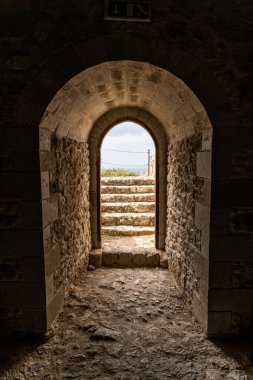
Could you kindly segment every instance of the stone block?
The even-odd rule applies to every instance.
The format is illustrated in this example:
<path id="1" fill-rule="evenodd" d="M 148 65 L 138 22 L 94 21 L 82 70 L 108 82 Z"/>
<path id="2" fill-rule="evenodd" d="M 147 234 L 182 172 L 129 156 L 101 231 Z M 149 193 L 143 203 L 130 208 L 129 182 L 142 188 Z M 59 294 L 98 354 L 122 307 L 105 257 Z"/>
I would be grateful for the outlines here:
<path id="1" fill-rule="evenodd" d="M 132 257 L 129 251 L 123 251 L 119 253 L 119 266 L 125 268 L 131 268 L 132 266 Z"/>
<path id="2" fill-rule="evenodd" d="M 47 253 L 51 251 L 52 247 L 52 243 L 51 230 L 50 225 L 42 229 L 43 240 L 44 254 L 46 255 Z"/>
<path id="3" fill-rule="evenodd" d="M 232 165 L 232 176 L 236 178 L 251 178 L 252 180 L 253 175 L 252 171 L 253 163 L 253 150 L 238 150 L 240 151 L 235 151 L 233 152 Z"/>
<path id="4" fill-rule="evenodd" d="M 132 266 L 135 267 L 145 267 L 147 262 L 147 259 L 144 251 L 139 252 L 135 251 L 133 251 L 132 253 L 131 251 L 131 256 Z"/>
<path id="5" fill-rule="evenodd" d="M 201 229 L 208 228 L 210 221 L 210 207 L 204 205 L 199 203 L 200 202 L 196 202 L 195 205 L 195 220 L 198 225 L 200 228 Z"/>
<path id="6" fill-rule="evenodd" d="M 251 244 L 251 240 L 250 236 L 237 235 L 228 235 L 226 236 L 212 236 L 210 243 L 210 258 L 214 261 L 225 261 L 253 262 L 253 256 L 250 250 Z"/>
<path id="7" fill-rule="evenodd" d="M 49 198 L 50 194 L 49 174 L 48 170 L 47 172 L 43 171 L 45 172 L 41 172 L 41 191 L 42 199 L 44 199 Z"/>
<path id="8" fill-rule="evenodd" d="M 0 190 L 0 198 L 5 199 L 28 199 L 30 200 L 35 199 L 39 199 L 41 195 L 40 176 L 39 170 L 38 172 L 0 172 L 0 181 L 1 185 Z"/>
<path id="9" fill-rule="evenodd" d="M 51 248 L 45 255 L 45 274 L 47 277 L 51 275 L 60 265 L 60 247 L 58 244 Z"/>
<path id="10" fill-rule="evenodd" d="M 212 209 L 210 223 L 210 233 L 213 239 L 213 235 L 227 235 L 229 234 L 230 222 L 230 211 L 226 209 L 218 209 L 213 206 Z"/>
<path id="11" fill-rule="evenodd" d="M 232 263 L 232 287 L 237 288 L 249 288 L 253 289 L 253 261 L 249 262 L 250 261 L 246 262 L 236 262 Z"/>
<path id="12" fill-rule="evenodd" d="M 199 296 L 199 294 L 195 291 L 193 292 L 192 305 L 193 313 L 201 323 L 205 333 L 207 331 L 208 315 L 208 308 L 207 299 L 203 299 L 205 298 Z"/>
<path id="13" fill-rule="evenodd" d="M 52 273 L 52 275 L 46 278 L 46 304 L 49 305 L 53 299 L 55 294 L 56 289 L 55 288 L 54 280 L 54 276 Z"/>
<path id="14" fill-rule="evenodd" d="M 103 251 L 102 254 L 102 262 L 103 266 L 114 267 L 118 266 L 119 260 L 119 256 L 118 252 L 109 251 L 107 252 Z"/>
<path id="15" fill-rule="evenodd" d="M 38 308 L 45 307 L 46 298 L 45 295 L 45 283 L 40 283 L 34 282 L 31 284 L 30 282 L 14 283 L 2 283 L 2 306 L 7 307 Z"/>
<path id="16" fill-rule="evenodd" d="M 204 179 L 204 184 L 202 196 L 202 200 L 201 203 L 206 206 L 210 207 L 211 203 L 211 181 L 208 179 Z"/>
<path id="17" fill-rule="evenodd" d="M 49 198 L 42 201 L 42 211 L 43 223 L 43 227 L 46 227 L 58 218 L 58 204 L 57 200 L 52 198 Z"/>
<path id="18" fill-rule="evenodd" d="M 168 256 L 166 252 L 164 251 L 159 251 L 159 266 L 162 268 L 168 269 Z"/>
<path id="19" fill-rule="evenodd" d="M 208 336 L 218 336 L 230 334 L 232 333 L 232 316 L 231 312 L 209 312 L 208 315 L 208 325 L 207 332 Z"/>
<path id="20" fill-rule="evenodd" d="M 7 258 L 0 258 L 0 276 L 1 282 L 16 282 L 21 280 L 21 267 L 20 260 L 19 260 L 15 258 L 11 259 Z"/>
<path id="21" fill-rule="evenodd" d="M 251 334 L 252 329 L 252 325 L 253 315 L 252 311 L 250 312 L 233 312 L 232 315 L 232 333 L 235 334 L 239 334 L 243 335 L 247 334 Z"/>
<path id="22" fill-rule="evenodd" d="M 191 74 L 200 64 L 199 60 L 194 56 L 188 53 L 184 50 L 179 48 L 174 48 L 170 56 L 170 61 L 169 65 L 170 69 L 174 74 L 180 76 L 178 77 L 183 78 L 186 76 Z"/>
<path id="23" fill-rule="evenodd" d="M 233 274 L 232 269 L 232 263 L 230 262 L 211 262 L 209 265 L 209 287 L 212 288 L 228 288 L 232 287 L 232 278 Z"/>
<path id="24" fill-rule="evenodd" d="M 35 335 L 39 334 L 38 335 L 42 334 L 46 332 L 46 311 L 45 307 L 40 309 L 23 309 L 22 316 L 22 324 L 24 329 L 29 333 Z"/>
<path id="25" fill-rule="evenodd" d="M 209 289 L 209 311 L 232 311 L 249 312 L 253 309 L 253 304 L 252 289 Z"/>
<path id="26" fill-rule="evenodd" d="M 202 151 L 211 151 L 212 149 L 212 139 L 213 131 L 212 129 L 209 129 L 202 131 Z"/>
<path id="27" fill-rule="evenodd" d="M 238 178 L 233 180 L 212 180 L 212 203 L 213 207 L 217 208 L 244 207 L 252 207 L 253 182 L 250 178 L 249 180 L 245 179 L 238 181 Z"/>
<path id="28" fill-rule="evenodd" d="M 27 282 L 44 282 L 45 280 L 45 276 L 44 259 L 41 257 L 22 257 L 21 262 L 21 271 L 22 281 Z"/>
<path id="29" fill-rule="evenodd" d="M 165 248 L 165 242 L 166 234 L 159 234 L 158 237 L 158 244 L 157 248 L 161 250 L 164 250 Z"/>
<path id="30" fill-rule="evenodd" d="M 27 256 L 43 256 L 43 249 L 42 230 L 15 230 L 11 231 L 5 230 L 6 231 L 1 230 L 0 233 L 0 246 L 1 256 L 14 256 L 18 257 Z"/>
<path id="31" fill-rule="evenodd" d="M 57 316 L 58 316 L 62 309 L 64 304 L 64 292 L 62 288 L 60 289 L 59 289 L 57 293 L 54 297 L 51 302 L 47 307 L 46 309 L 47 329 L 49 329 L 51 325 Z"/>
<path id="32" fill-rule="evenodd" d="M 39 128 L 40 140 L 40 150 L 43 151 L 50 151 L 51 149 L 51 132 L 47 129 L 41 127 Z"/>
<path id="33" fill-rule="evenodd" d="M 22 226 L 25 228 L 32 228 L 30 229 L 37 228 L 41 228 L 42 226 L 42 218 L 41 201 L 25 201 L 27 202 L 22 202 L 22 214 L 23 212 Z"/>
<path id="34" fill-rule="evenodd" d="M 207 151 L 203 152 L 197 152 L 197 176 L 200 177 L 207 178 L 211 178 L 211 152 Z"/>
<path id="35" fill-rule="evenodd" d="M 218 179 L 227 180 L 231 179 L 232 169 L 232 152 L 228 150 L 222 149 L 224 150 L 216 150 L 212 155 L 212 178 Z"/>
<path id="36" fill-rule="evenodd" d="M 158 252 L 154 251 L 152 252 L 147 252 L 146 257 L 146 266 L 149 267 L 158 267 L 160 263 L 160 257 Z M 168 261 L 167 263 L 167 268 L 168 266 Z"/>
<path id="37" fill-rule="evenodd" d="M 78 74 L 84 70 L 84 67 L 82 62 L 80 58 L 75 49 L 71 46 L 65 48 L 62 52 L 58 53 L 53 59 L 54 63 L 59 67 L 66 73 L 68 74 L 68 77 L 72 77 Z"/>
<path id="38" fill-rule="evenodd" d="M 1 128 L 1 134 L 0 149 L 4 152 L 9 151 L 22 152 L 32 150 L 38 155 L 38 132 L 37 128 L 20 127 L 16 127 L 12 126 L 7 128 Z"/>
<path id="39" fill-rule="evenodd" d="M 96 268 L 100 268 L 102 265 L 102 249 L 94 249 L 93 251 L 92 249 L 89 255 L 89 264 L 95 267 Z"/>
<path id="40" fill-rule="evenodd" d="M 252 128 L 240 125 L 240 127 L 232 127 L 233 122 L 228 124 L 230 125 L 224 127 L 224 123 L 218 127 L 215 131 L 214 138 L 213 150 L 219 149 L 234 149 L 236 154 L 236 149 L 252 149 Z"/>
<path id="41" fill-rule="evenodd" d="M 242 208 L 231 212 L 231 224 L 230 229 L 231 233 L 233 233 L 252 234 L 253 216 L 253 207 L 251 208 L 245 208 L 247 209 Z"/>
<path id="42" fill-rule="evenodd" d="M 19 228 L 22 226 L 23 216 L 22 210 L 22 206 L 21 202 L 17 201 L 9 200 L 5 200 L 7 201 L 0 201 L 0 215 L 1 213 L 0 228 L 3 229 L 12 229 Z"/>
<path id="43" fill-rule="evenodd" d="M 50 151 L 51 152 L 40 152 L 40 165 L 41 171 L 51 171 L 55 169 L 56 165 L 56 161 L 55 157 L 54 152 Z"/>
<path id="44" fill-rule="evenodd" d="M 56 130 L 57 136 L 62 137 L 67 137 L 69 132 L 73 127 L 73 125 L 72 125 L 68 122 L 64 120 L 61 120 L 58 125 L 57 128 L 57 132 Z"/>
<path id="45" fill-rule="evenodd" d="M 208 259 L 196 250 L 195 249 L 195 253 L 193 257 L 193 261 L 192 264 L 195 271 L 200 278 L 207 279 L 208 277 L 208 266 L 209 262 Z"/>
<path id="46" fill-rule="evenodd" d="M 20 101 L 17 106 L 17 108 L 14 116 L 15 124 L 16 126 L 20 125 L 22 127 L 33 126 L 38 125 L 38 121 L 42 119 L 44 111 L 45 111 L 45 107 L 40 107 L 34 104 L 28 103 L 30 102 Z M 37 138 L 36 145 L 34 145 L 34 149 L 39 146 L 38 145 L 39 141 L 37 136 Z"/>
<path id="47" fill-rule="evenodd" d="M 85 43 L 81 43 L 77 45 L 75 45 L 75 49 L 78 53 L 79 57 L 80 55 L 81 60 L 85 67 L 89 67 L 103 62 L 108 61 L 106 48 L 105 45 L 105 41 L 104 37 L 100 36 L 102 37 L 97 37 L 89 41 L 85 41 Z M 87 51 L 91 52 L 89 53 L 91 54 L 87 54 Z"/>
<path id="48" fill-rule="evenodd" d="M 209 257 L 210 243 L 210 229 L 208 225 L 201 230 L 201 240 L 200 244 L 201 248 L 200 247 L 201 253 L 201 254 L 207 258 Z"/>

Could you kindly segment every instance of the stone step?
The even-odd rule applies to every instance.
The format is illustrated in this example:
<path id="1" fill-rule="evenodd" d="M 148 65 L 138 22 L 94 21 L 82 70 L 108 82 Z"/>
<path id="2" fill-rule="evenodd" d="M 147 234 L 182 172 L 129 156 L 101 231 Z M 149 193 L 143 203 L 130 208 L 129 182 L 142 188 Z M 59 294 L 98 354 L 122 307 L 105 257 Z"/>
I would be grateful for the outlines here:
<path id="1" fill-rule="evenodd" d="M 102 213 L 102 226 L 118 226 L 122 225 L 127 226 L 148 226 L 150 227 L 155 225 L 155 214 L 153 213 Z"/>
<path id="2" fill-rule="evenodd" d="M 134 186 L 101 186 L 101 193 L 104 194 L 125 194 L 135 193 L 133 194 L 140 193 L 155 193 L 155 189 L 154 185 L 141 185 L 137 186 L 133 185 Z"/>
<path id="3" fill-rule="evenodd" d="M 140 226 L 134 226 L 136 227 L 129 226 L 123 225 L 125 226 L 102 226 L 102 235 L 113 236 L 137 236 L 148 235 L 152 235 L 156 232 L 154 227 Z"/>
<path id="4" fill-rule="evenodd" d="M 117 202 L 155 202 L 155 194 L 153 193 L 142 193 L 138 194 L 102 194 L 101 197 L 101 201 L 104 202 L 108 203 Z"/>
<path id="5" fill-rule="evenodd" d="M 118 203 L 114 202 L 116 203 L 102 203 L 101 207 L 101 211 L 103 212 L 118 213 L 123 213 L 128 212 L 133 213 L 137 213 L 154 212 L 155 210 L 155 203 L 153 202 L 134 202 L 128 203 L 130 202 L 122 203 Z"/>
<path id="6" fill-rule="evenodd" d="M 116 186 L 121 185 L 119 186 L 139 185 L 155 185 L 155 178 L 150 177 L 134 176 L 132 177 L 101 177 L 101 185 L 105 185 Z"/>
<path id="7" fill-rule="evenodd" d="M 91 250 L 89 258 L 89 264 L 90 264 L 97 268 L 102 266 L 120 268 L 147 267 L 159 267 L 168 268 L 168 260 L 167 255 L 164 251 L 158 250 L 154 248 L 150 248 L 132 247 L 122 246 L 120 250 L 109 248 L 105 249 Z"/>

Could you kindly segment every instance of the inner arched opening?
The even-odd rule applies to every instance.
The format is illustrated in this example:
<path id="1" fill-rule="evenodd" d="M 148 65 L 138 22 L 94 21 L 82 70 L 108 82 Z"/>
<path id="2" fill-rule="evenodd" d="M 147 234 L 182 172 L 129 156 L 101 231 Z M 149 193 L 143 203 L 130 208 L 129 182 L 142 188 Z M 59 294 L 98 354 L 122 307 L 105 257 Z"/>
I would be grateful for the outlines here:
<path id="1" fill-rule="evenodd" d="M 122 247 L 134 248 L 146 249 L 155 247 L 156 222 L 156 210 L 159 205 L 156 205 L 156 151 L 154 142 L 151 136 L 144 127 L 136 123 L 129 121 L 118 123 L 108 131 L 102 142 L 101 149 L 101 217 L 102 241 L 102 248 L 122 250 Z"/>

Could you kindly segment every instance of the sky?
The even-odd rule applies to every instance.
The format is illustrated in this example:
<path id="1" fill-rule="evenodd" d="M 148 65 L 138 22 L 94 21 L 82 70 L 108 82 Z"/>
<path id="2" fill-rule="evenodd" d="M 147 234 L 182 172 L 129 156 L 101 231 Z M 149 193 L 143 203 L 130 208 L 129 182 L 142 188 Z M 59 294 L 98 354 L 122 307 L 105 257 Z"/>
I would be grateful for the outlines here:
<path id="1" fill-rule="evenodd" d="M 155 155 L 155 148 L 153 140 L 149 133 L 142 127 L 132 122 L 124 122 L 119 124 L 118 124 L 108 132 L 103 141 L 101 148 L 101 155 L 102 167 L 103 169 L 114 168 L 125 168 L 130 169 L 133 171 L 140 171 L 147 170 L 148 149 L 150 149 L 150 154 Z M 115 152 L 110 150 L 126 151 L 128 152 Z M 127 153 L 129 152 L 144 152 L 142 153 Z"/>

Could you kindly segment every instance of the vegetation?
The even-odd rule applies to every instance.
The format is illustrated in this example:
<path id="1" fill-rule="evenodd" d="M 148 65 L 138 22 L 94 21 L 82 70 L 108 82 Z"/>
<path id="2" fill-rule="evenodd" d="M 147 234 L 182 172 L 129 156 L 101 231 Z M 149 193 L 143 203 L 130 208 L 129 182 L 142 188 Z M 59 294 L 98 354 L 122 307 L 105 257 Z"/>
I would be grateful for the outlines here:
<path id="1" fill-rule="evenodd" d="M 118 169 L 112 168 L 114 169 L 102 169 L 101 172 L 101 176 L 104 177 L 122 177 L 133 176 L 137 176 L 138 174 L 137 172 L 133 172 L 127 169 Z"/>

